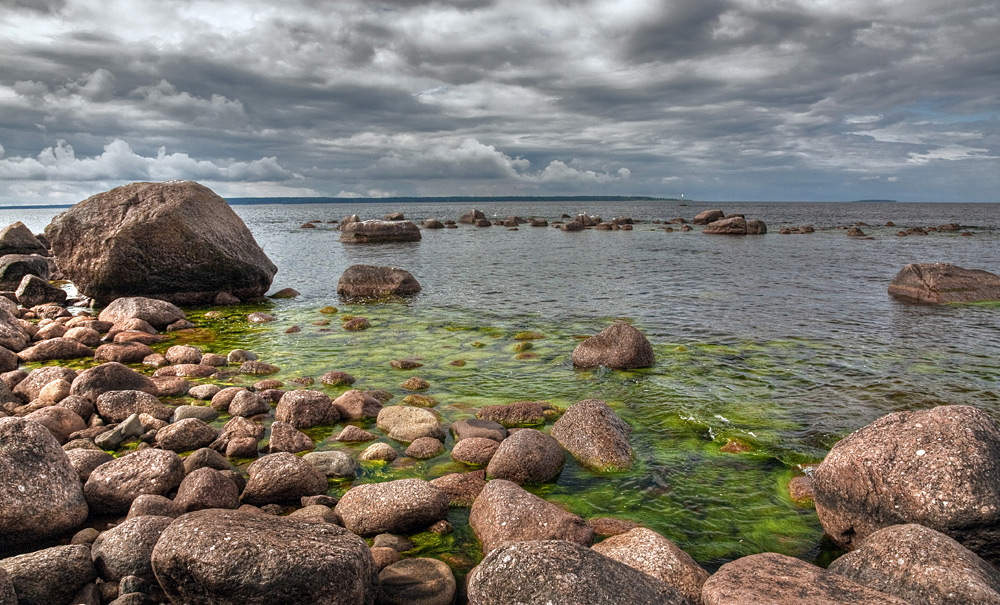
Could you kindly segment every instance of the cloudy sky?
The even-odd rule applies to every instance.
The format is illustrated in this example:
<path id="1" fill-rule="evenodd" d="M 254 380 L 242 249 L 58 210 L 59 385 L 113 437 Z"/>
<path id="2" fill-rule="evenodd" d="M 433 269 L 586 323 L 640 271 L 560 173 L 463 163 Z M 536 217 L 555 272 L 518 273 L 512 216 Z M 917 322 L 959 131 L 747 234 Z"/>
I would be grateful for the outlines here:
<path id="1" fill-rule="evenodd" d="M 226 196 L 298 196 L 634 194 L 718 200 L 841 200 L 881 198 L 920 201 L 1000 201 L 1000 6 L 996 0 L 462 0 L 447 2 L 408 0 L 0 0 L 0 204 L 72 202 L 131 180 L 195 179 Z"/>

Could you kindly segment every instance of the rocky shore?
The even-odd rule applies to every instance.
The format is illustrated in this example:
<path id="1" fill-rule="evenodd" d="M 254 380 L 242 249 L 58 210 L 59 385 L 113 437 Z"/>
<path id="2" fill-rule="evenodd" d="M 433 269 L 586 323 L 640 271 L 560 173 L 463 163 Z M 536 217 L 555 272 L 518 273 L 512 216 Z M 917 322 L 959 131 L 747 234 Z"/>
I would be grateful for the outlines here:
<path id="1" fill-rule="evenodd" d="M 276 270 L 239 219 L 218 208 L 190 213 L 188 205 L 219 205 L 209 190 L 191 183 L 135 184 L 94 197 L 56 219 L 41 239 L 15 223 L 0 235 L 0 249 L 5 283 L 18 282 L 0 298 L 0 605 L 38 603 L 608 603 L 1000 603 L 1000 428 L 992 417 L 973 406 L 944 406 L 887 415 L 839 441 L 815 470 L 794 480 L 795 501 L 811 502 L 828 537 L 848 552 L 825 569 L 774 552 L 733 560 L 711 574 L 666 537 L 624 519 L 579 516 L 528 490 L 556 480 L 569 460 L 598 477 L 635 465 L 630 426 L 603 400 L 586 398 L 563 409 L 536 400 L 481 407 L 448 424 L 436 412 L 425 381 L 412 373 L 400 387 L 409 394 L 399 402 L 387 391 L 351 389 L 355 377 L 332 369 L 317 384 L 274 380 L 280 367 L 240 347 L 218 355 L 184 340 L 200 327 L 176 304 L 254 300 L 266 293 Z M 654 366 L 657 357 L 647 337 L 627 323 L 616 322 L 584 341 L 565 344 L 577 368 L 633 369 Z M 400 269 L 359 265 L 345 271 L 337 290 L 345 300 L 408 296 L 421 290 L 416 278 Z M 419 532 L 447 535 L 466 519 L 480 547 L 472 572 L 456 574 L 448 560 L 423 556 L 413 540 Z M 438 477 L 361 481 L 359 465 L 405 457 L 416 460 L 442 455 L 442 451 L 468 470 Z M 355 244 L 385 233 L 398 242 L 413 230 L 381 223 L 405 222 L 400 215 L 381 221 L 344 220 Z M 719 212 L 693 219 L 720 234 L 764 234 L 766 226 Z M 87 256 L 70 241 L 102 227 L 83 219 L 118 215 L 101 254 Z M 339 442 L 369 444 L 356 458 L 343 450 L 317 450 L 311 431 L 332 428 Z M 635 222 L 580 215 L 556 227 L 627 231 Z M 71 277 L 78 290 L 104 307 L 97 314 L 48 281 L 53 275 Z M 147 278 L 114 277 L 125 251 L 146 264 Z M 414 359 L 397 359 L 392 366 L 404 373 L 421 367 Z M 963 289 L 936 276 L 934 293 Z M 361 316 L 343 324 L 346 330 L 372 329 Z M 491 223 L 474 211 L 459 220 L 464 224 Z M 246 320 L 267 325 L 274 316 L 255 311 Z M 517 340 L 528 345 L 541 334 L 522 333 Z M 350 487 L 338 498 L 329 494 L 346 481 Z M 140 226 L 166 216 L 157 231 Z M 198 265 L 188 263 L 188 249 L 198 250 Z M 531 222 L 510 216 L 507 228 Z M 896 279 L 910 284 L 912 268 Z M 324 387 L 343 390 L 332 398 Z"/>

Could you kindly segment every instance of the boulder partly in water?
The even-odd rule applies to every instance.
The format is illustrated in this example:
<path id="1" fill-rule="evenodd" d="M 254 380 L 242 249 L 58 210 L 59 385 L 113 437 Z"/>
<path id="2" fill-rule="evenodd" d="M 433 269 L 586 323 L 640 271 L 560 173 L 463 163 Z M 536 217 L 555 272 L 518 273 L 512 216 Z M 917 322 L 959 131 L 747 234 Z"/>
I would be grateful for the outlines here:
<path id="1" fill-rule="evenodd" d="M 376 243 L 420 241 L 422 237 L 419 228 L 410 221 L 398 221 L 369 220 L 351 223 L 342 227 L 340 241 L 344 243 Z"/>
<path id="2" fill-rule="evenodd" d="M 888 288 L 889 294 L 899 298 L 928 303 L 964 303 L 986 301 L 1000 301 L 1000 276 L 983 270 L 972 270 L 945 263 L 908 264 L 895 277 Z"/>
<path id="3" fill-rule="evenodd" d="M 415 294 L 420 292 L 421 288 L 414 276 L 407 271 L 393 267 L 357 264 L 350 266 L 342 275 L 338 281 L 337 290 L 338 295 L 343 298 L 375 298 L 389 296 L 399 296 Z"/>
<path id="4" fill-rule="evenodd" d="M 603 366 L 614 369 L 628 369 L 652 367 L 655 361 L 655 357 L 651 344 L 639 330 L 623 322 L 615 322 L 600 333 L 583 341 L 574 349 L 572 357 L 574 366 L 586 368 Z"/>

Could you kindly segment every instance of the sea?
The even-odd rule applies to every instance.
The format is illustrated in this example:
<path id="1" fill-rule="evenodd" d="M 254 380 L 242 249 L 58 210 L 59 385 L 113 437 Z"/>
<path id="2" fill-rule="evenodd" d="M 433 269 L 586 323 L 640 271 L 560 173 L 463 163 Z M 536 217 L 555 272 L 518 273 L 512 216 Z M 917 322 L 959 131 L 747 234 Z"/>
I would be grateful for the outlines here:
<path id="1" fill-rule="evenodd" d="M 635 463 L 629 471 L 595 475 L 570 458 L 558 479 L 530 490 L 583 516 L 632 519 L 669 537 L 709 570 L 743 555 L 774 550 L 823 565 L 838 553 L 825 538 L 813 508 L 792 503 L 786 486 L 792 477 L 810 473 L 836 441 L 886 413 L 954 404 L 978 406 L 1000 419 L 1000 304 L 919 305 L 890 298 L 886 286 L 907 263 L 943 262 L 1000 273 L 1000 204 L 907 203 L 619 202 L 344 203 L 233 205 L 278 270 L 271 291 L 291 287 L 302 293 L 296 298 L 231 308 L 221 319 L 203 315 L 210 309 L 188 310 L 199 329 L 172 342 L 191 342 L 213 353 L 247 347 L 283 369 L 278 379 L 317 379 L 328 370 L 346 370 L 358 378 L 355 388 L 382 388 L 396 394 L 395 404 L 409 393 L 400 386 L 411 375 L 428 379 L 436 411 L 444 422 L 471 417 L 480 406 L 538 399 L 563 408 L 591 396 L 604 400 L 631 426 Z M 412 221 L 456 219 L 475 207 L 492 219 L 513 216 L 560 220 L 563 215 L 631 216 L 634 230 L 565 232 L 551 227 L 425 229 L 419 242 L 371 245 L 342 245 L 334 223 L 352 213 L 368 220 L 399 210 Z M 657 359 L 653 369 L 629 371 L 574 370 L 570 356 L 578 341 L 621 319 L 640 329 L 653 344 Z M 352 264 L 392 265 L 412 272 L 423 289 L 407 300 L 368 305 L 344 304 L 336 295 L 338 277 Z M 465 509 L 452 509 L 453 534 L 418 534 L 416 553 L 443 558 L 461 575 L 481 557 Z M 665 230 L 657 221 L 692 217 L 711 207 L 765 221 L 767 235 L 738 237 Z M 402 456 L 404 446 L 382 437 L 400 450 L 401 458 L 389 465 L 366 463 L 356 483 L 414 476 L 428 478 L 469 469 L 446 453 L 425 462 Z M 61 209 L 0 209 L 2 225 L 19 219 L 38 233 Z M 361 450 L 332 440 L 340 426 L 311 430 L 319 449 Z M 898 230 L 958 223 L 960 230 L 899 237 Z M 342 319 L 365 315 L 373 327 L 357 334 L 340 329 Z M 244 318 L 252 310 L 265 310 L 279 320 L 252 326 Z M 407 372 L 391 368 L 388 361 L 415 358 L 424 366 Z M 782 235 L 780 227 L 814 226 L 815 233 Z M 867 237 L 847 237 L 846 227 L 860 224 Z M 342 494 L 352 482 L 331 482 L 330 494 Z M 537 332 L 538 340 L 518 340 L 526 332 Z"/>

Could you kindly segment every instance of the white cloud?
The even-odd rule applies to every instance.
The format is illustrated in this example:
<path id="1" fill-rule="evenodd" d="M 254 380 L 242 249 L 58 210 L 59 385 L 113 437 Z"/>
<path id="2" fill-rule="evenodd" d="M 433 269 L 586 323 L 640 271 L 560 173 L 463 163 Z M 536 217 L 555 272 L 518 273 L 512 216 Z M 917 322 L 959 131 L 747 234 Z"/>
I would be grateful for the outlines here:
<path id="1" fill-rule="evenodd" d="M 986 158 L 989 151 L 988 149 L 967 147 L 967 146 L 956 145 L 954 146 L 942 147 L 922 153 L 909 153 L 908 163 L 913 164 L 925 164 L 934 160 L 956 161 L 960 160 L 980 158 Z"/>

